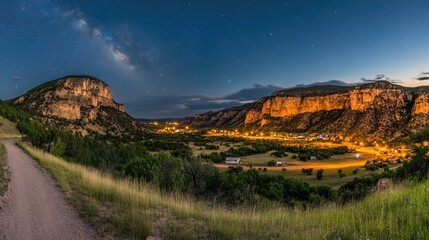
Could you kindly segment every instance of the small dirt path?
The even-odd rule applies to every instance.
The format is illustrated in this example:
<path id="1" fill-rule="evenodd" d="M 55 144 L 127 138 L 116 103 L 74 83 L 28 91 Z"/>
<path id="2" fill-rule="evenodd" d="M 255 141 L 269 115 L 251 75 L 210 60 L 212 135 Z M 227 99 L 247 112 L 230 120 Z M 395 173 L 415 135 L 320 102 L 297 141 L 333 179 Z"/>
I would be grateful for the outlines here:
<path id="1" fill-rule="evenodd" d="M 11 175 L 11 180 L 8 191 L 0 202 L 0 239 L 17 240 L 22 240 L 33 239 L 37 240 L 54 239 L 98 239 L 96 231 L 89 226 L 84 220 L 82 220 L 78 213 L 68 201 L 67 198 L 49 174 L 38 166 L 37 162 L 15 145 L 15 140 L 5 140 L 4 143 L 8 151 L 7 161 Z"/>

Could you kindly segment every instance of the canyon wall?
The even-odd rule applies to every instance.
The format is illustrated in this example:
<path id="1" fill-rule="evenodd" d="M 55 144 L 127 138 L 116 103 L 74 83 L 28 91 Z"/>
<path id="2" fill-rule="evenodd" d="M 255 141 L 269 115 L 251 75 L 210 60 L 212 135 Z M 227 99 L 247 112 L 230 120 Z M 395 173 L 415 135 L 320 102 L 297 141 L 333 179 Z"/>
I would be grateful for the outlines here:
<path id="1" fill-rule="evenodd" d="M 113 99 L 110 87 L 105 83 L 95 78 L 88 76 L 69 76 L 42 84 L 24 94 L 12 101 L 17 105 L 34 113 L 48 126 L 65 130 L 80 132 L 85 135 L 90 134 L 96 134 L 116 136 L 139 137 L 143 136 L 145 130 L 143 126 L 125 112 L 125 105 L 116 103 Z"/>
<path id="2" fill-rule="evenodd" d="M 26 108 L 48 117 L 55 117 L 70 120 L 75 120 L 92 121 L 96 119 L 99 107 L 110 107 L 125 113 L 125 106 L 117 103 L 113 100 L 110 87 L 102 81 L 89 77 L 67 77 L 56 81 L 47 83 L 32 90 L 15 100 L 14 104 L 22 104 Z"/>
<path id="3" fill-rule="evenodd" d="M 234 120 L 240 123 L 240 127 L 246 129 L 298 132 L 340 132 L 358 135 L 370 135 L 380 137 L 393 136 L 408 131 L 414 131 L 429 124 L 429 91 L 404 87 L 385 81 L 380 81 L 351 87 L 329 86 L 289 89 L 274 93 L 270 96 L 260 99 L 245 110 L 245 114 L 240 113 L 241 120 Z M 203 127 L 219 127 L 228 128 L 228 117 L 220 122 L 212 118 L 210 122 Z M 191 125 L 201 122 L 200 120 L 207 118 L 207 114 L 202 114 L 190 121 Z M 237 118 L 233 111 L 229 113 L 227 109 L 221 111 L 223 116 L 231 116 Z M 209 114 L 216 117 L 217 112 Z"/>

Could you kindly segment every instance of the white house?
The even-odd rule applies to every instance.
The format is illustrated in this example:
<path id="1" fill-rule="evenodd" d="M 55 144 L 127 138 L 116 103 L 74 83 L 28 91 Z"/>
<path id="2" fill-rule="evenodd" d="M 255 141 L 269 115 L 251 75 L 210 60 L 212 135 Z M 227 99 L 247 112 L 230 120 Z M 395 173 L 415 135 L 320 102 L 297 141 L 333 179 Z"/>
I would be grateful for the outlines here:
<path id="1" fill-rule="evenodd" d="M 311 156 L 310 159 L 310 161 L 317 161 L 317 157 L 313 156 Z"/>
<path id="2" fill-rule="evenodd" d="M 227 157 L 225 161 L 227 164 L 239 164 L 240 160 L 240 158 L 238 157 Z"/>
<path id="3" fill-rule="evenodd" d="M 284 166 L 285 164 L 285 162 L 281 161 L 277 161 L 276 164 L 276 166 Z"/>

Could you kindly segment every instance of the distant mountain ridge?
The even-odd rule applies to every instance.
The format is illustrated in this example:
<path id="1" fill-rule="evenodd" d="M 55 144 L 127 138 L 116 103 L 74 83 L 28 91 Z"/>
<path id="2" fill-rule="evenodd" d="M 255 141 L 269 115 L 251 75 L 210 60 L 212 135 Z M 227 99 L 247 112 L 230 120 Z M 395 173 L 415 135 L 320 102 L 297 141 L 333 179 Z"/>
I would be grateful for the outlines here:
<path id="1" fill-rule="evenodd" d="M 376 82 L 353 86 L 323 85 L 290 88 L 275 92 L 270 96 L 264 97 L 252 104 L 240 107 L 202 114 L 186 119 L 182 123 L 193 127 L 208 128 L 214 127 L 221 128 L 239 128 L 247 130 L 268 131 L 338 133 L 355 136 L 364 136 L 380 138 L 395 137 L 423 127 L 429 124 L 429 91 L 427 87 L 408 88 L 385 81 L 376 81 Z"/>
<path id="2" fill-rule="evenodd" d="M 343 81 L 339 80 L 332 80 L 324 82 L 319 82 L 308 84 L 300 84 L 295 86 L 295 88 L 300 87 L 304 87 L 321 86 L 329 85 L 336 86 L 354 86 L 363 84 L 365 83 L 347 83 Z"/>
<path id="3" fill-rule="evenodd" d="M 115 136 L 120 136 L 134 134 L 144 130 L 138 122 L 126 113 L 125 106 L 114 101 L 112 97 L 111 89 L 107 84 L 100 80 L 90 76 L 65 76 L 65 77 L 44 83 L 30 90 L 22 96 L 11 100 L 14 104 L 32 112 L 36 114 L 41 118 L 43 122 L 49 126 L 58 127 L 67 130 L 82 132 L 84 134 L 97 134 Z"/>

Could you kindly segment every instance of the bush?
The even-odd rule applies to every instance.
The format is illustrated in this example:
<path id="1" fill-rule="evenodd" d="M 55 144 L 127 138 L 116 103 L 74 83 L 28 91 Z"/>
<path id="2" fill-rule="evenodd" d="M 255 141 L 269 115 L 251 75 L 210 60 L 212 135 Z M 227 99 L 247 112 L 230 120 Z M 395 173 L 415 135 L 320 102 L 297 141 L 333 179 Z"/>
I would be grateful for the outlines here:
<path id="1" fill-rule="evenodd" d="M 302 168 L 303 175 L 304 174 L 309 175 L 312 175 L 313 169 L 314 168 Z"/>
<path id="2" fill-rule="evenodd" d="M 275 157 L 280 158 L 285 155 L 284 154 L 284 153 L 279 151 L 275 151 L 271 153 L 271 156 Z"/>
<path id="3" fill-rule="evenodd" d="M 271 160 L 266 164 L 269 166 L 275 166 L 276 162 L 277 161 Z"/>
<path id="4" fill-rule="evenodd" d="M 316 176 L 317 180 L 321 180 L 323 178 L 323 174 L 324 170 L 322 169 L 318 169 L 320 170 L 317 170 Z"/>
<path id="5" fill-rule="evenodd" d="M 219 148 L 219 146 L 215 145 L 207 144 L 206 146 L 205 144 L 205 149 L 208 150 L 218 150 Z"/>
<path id="6" fill-rule="evenodd" d="M 340 174 L 339 172 L 339 177 L 342 178 L 346 176 L 346 174 L 342 172 Z"/>

